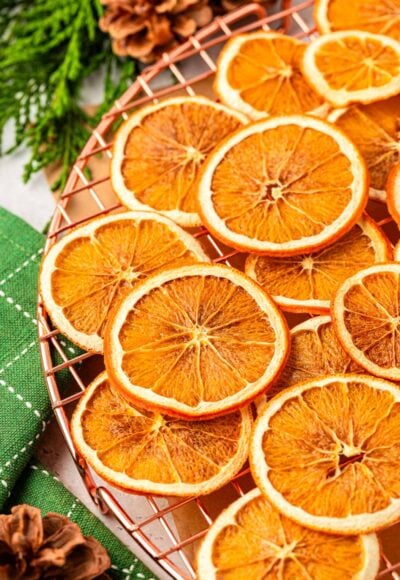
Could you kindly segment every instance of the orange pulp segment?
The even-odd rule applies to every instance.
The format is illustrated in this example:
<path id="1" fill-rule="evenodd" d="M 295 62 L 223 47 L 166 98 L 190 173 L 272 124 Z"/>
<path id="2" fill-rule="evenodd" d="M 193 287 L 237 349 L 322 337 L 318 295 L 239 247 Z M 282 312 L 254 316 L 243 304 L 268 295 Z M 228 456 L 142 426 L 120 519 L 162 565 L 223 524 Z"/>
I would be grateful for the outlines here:
<path id="1" fill-rule="evenodd" d="M 341 109 L 334 111 L 329 115 L 328 119 L 333 122 L 348 135 L 358 148 L 366 161 L 370 176 L 370 197 L 378 201 L 385 201 L 388 176 L 393 166 L 400 161 L 400 94 L 391 98 L 366 105 L 353 105 L 346 109 Z"/>
<path id="2" fill-rule="evenodd" d="M 349 2 L 345 0 L 317 0 L 314 11 L 314 17 L 319 31 L 323 34 L 339 30 L 357 29 L 390 36 L 400 41 L 400 0 L 353 0 Z"/>

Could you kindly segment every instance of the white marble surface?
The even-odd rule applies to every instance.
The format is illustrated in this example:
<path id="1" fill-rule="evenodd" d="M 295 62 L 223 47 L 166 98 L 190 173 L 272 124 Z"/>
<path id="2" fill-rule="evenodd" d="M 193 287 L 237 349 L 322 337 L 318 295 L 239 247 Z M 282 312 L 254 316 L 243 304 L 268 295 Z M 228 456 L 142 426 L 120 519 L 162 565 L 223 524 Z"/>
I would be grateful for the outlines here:
<path id="1" fill-rule="evenodd" d="M 24 184 L 21 179 L 23 167 L 29 156 L 28 151 L 22 151 L 0 159 L 0 205 L 8 209 L 23 218 L 38 230 L 42 230 L 52 215 L 54 208 L 54 200 L 44 177 L 43 173 L 34 176 L 28 184 Z M 60 479 L 67 488 L 72 492 L 91 510 L 125 543 L 151 568 L 156 576 L 160 578 L 168 578 L 154 564 L 130 539 L 124 530 L 113 518 L 101 515 L 89 497 L 82 483 L 56 424 L 53 420 L 42 437 L 36 453 L 39 460 Z M 89 84 L 86 94 L 86 101 L 92 103 L 96 101 L 99 94 L 99 79 L 93 78 Z M 12 144 L 12 127 L 8 126 L 6 130 L 4 145 Z"/>

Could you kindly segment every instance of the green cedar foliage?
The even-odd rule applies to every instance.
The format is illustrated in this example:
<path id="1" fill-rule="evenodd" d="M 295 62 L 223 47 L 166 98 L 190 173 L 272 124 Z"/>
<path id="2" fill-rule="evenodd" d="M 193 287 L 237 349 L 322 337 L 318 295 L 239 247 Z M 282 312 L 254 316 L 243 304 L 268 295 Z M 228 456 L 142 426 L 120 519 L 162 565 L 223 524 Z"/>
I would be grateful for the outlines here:
<path id="1" fill-rule="evenodd" d="M 99 30 L 98 21 L 102 13 L 101 0 L 0 0 L 0 140 L 7 122 L 12 120 L 15 129 L 13 146 L 4 153 L 10 153 L 22 145 L 30 148 L 31 156 L 24 169 L 23 179 L 27 182 L 32 174 L 55 162 L 61 162 L 62 170 L 60 177 L 53 185 L 54 189 L 63 188 L 71 166 L 88 138 L 90 128 L 96 125 L 101 116 L 130 84 L 136 73 L 136 63 L 130 59 L 121 59 L 112 53 L 109 37 Z M 90 82 L 89 76 L 99 69 L 104 73 L 104 92 L 102 105 L 94 116 L 89 116 L 81 106 L 80 97 L 84 82 Z"/>

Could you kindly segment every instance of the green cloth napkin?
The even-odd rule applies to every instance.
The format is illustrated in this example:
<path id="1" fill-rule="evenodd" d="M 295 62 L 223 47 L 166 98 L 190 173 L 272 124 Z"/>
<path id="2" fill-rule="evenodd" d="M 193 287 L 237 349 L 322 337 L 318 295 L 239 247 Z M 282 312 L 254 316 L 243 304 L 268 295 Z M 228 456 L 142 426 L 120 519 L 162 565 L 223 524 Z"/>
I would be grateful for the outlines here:
<path id="1" fill-rule="evenodd" d="M 12 505 L 25 502 L 42 509 L 43 513 L 54 511 L 66 515 L 76 522 L 86 534 L 96 537 L 107 549 L 113 564 L 110 573 L 114 578 L 135 579 L 149 579 L 154 578 L 150 572 L 118 539 L 45 469 L 37 463 L 29 463 L 35 444 L 40 437 L 50 416 L 50 406 L 40 363 L 37 332 L 36 308 L 38 268 L 43 250 L 44 237 L 19 218 L 0 208 L 0 507 L 2 512 L 8 512 Z M 64 379 L 66 383 L 68 376 L 65 372 Z"/>

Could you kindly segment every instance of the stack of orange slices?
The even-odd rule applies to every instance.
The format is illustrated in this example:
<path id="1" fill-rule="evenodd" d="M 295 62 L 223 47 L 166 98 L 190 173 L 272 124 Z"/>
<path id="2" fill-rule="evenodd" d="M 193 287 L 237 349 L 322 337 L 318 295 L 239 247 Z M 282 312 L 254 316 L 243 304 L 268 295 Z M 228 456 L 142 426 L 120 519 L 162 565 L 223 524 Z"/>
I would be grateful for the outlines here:
<path id="1" fill-rule="evenodd" d="M 382 201 L 400 227 L 400 0 L 353 1 L 317 0 L 314 16 L 320 36 L 307 44 L 276 32 L 260 31 L 231 37 L 220 54 L 213 86 L 219 103 L 204 97 L 177 97 L 139 108 L 122 124 L 115 138 L 111 168 L 111 183 L 125 210 L 80 225 L 54 244 L 43 259 L 39 286 L 44 305 L 55 326 L 81 348 L 104 355 L 105 370 L 85 389 L 71 420 L 72 437 L 81 456 L 105 481 L 128 492 L 183 496 L 208 494 L 227 483 L 248 460 L 257 488 L 237 500 L 213 522 L 198 551 L 197 568 L 199 580 L 248 578 L 375 579 L 380 558 L 376 532 L 400 519 L 400 240 L 391 231 L 391 241 L 368 213 L 370 199 Z M 192 228 L 200 225 L 220 248 L 237 250 L 244 271 L 216 263 L 201 235 L 194 237 Z M 293 325 L 293 313 L 302 314 L 302 323 Z"/>

